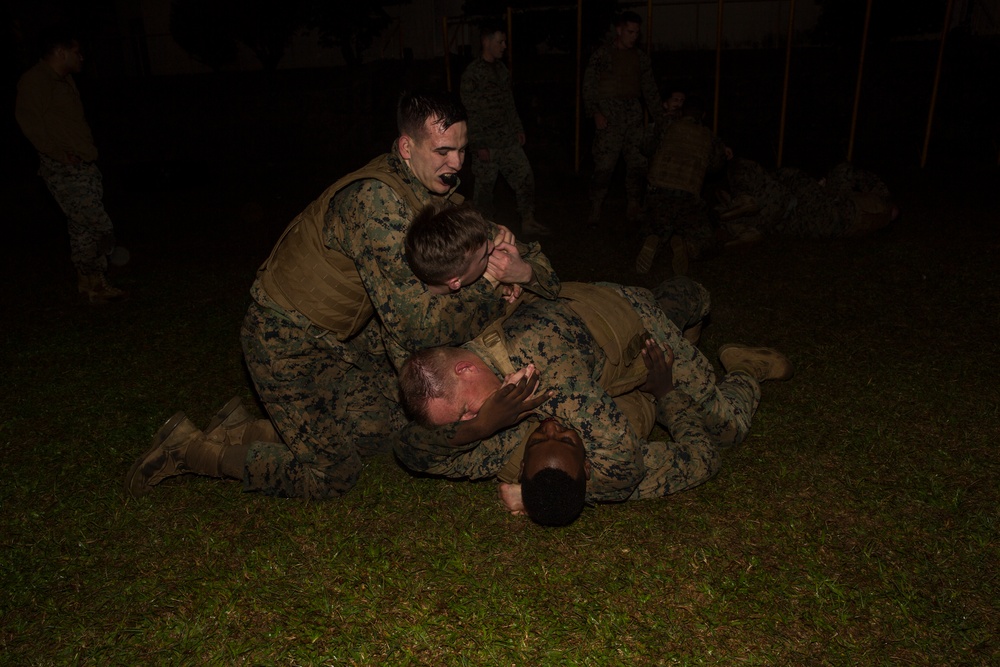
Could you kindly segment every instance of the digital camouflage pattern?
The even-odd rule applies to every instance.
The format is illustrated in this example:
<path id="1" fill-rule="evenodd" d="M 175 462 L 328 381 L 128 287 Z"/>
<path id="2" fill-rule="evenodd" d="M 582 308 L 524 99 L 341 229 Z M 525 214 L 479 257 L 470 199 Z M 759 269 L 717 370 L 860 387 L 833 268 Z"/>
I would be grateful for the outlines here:
<path id="1" fill-rule="evenodd" d="M 751 196 L 760 208 L 758 213 L 729 221 L 726 226 L 756 228 L 760 233 L 815 239 L 846 237 L 852 233 L 858 214 L 854 194 L 870 194 L 881 200 L 888 210 L 891 199 L 887 186 L 873 173 L 859 169 L 848 163 L 841 163 L 832 168 L 822 182 L 795 168 L 782 168 L 771 172 L 750 159 L 732 160 L 728 174 L 731 191 L 734 197 L 741 195 Z"/>
<path id="2" fill-rule="evenodd" d="M 674 443 L 647 442 L 648 431 L 639 433 L 619 405 L 597 382 L 607 359 L 582 320 L 564 300 L 531 302 L 520 307 L 503 324 L 511 360 L 516 369 L 533 362 L 540 374 L 539 390 L 556 389 L 556 395 L 537 409 L 536 416 L 480 442 L 458 447 L 426 439 L 407 440 L 411 427 L 396 446 L 397 456 L 411 469 L 448 477 L 478 479 L 495 476 L 542 418 L 552 416 L 577 429 L 583 439 L 593 469 L 587 493 L 589 501 L 616 501 L 661 496 L 698 484 L 714 474 L 719 466 L 715 447 L 740 443 L 745 438 L 760 396 L 758 382 L 744 373 L 730 375 L 717 385 L 711 363 L 683 337 L 681 329 L 665 315 L 656 298 L 673 301 L 668 310 L 682 322 L 696 321 L 708 308 L 707 291 L 684 278 L 670 280 L 654 293 L 642 288 L 604 284 L 628 300 L 653 338 L 673 350 L 675 391 L 659 403 L 657 417 L 671 433 Z M 490 364 L 489 356 L 473 341 L 462 346 L 478 353 Z"/>
<path id="3" fill-rule="evenodd" d="M 469 153 L 472 157 L 472 172 L 475 178 L 474 182 L 473 201 L 478 209 L 488 215 L 493 213 L 493 193 L 498 175 L 502 175 L 514 192 L 518 211 L 523 219 L 533 216 L 535 204 L 535 183 L 532 168 L 522 147 L 520 138 L 524 133 L 523 126 L 517 112 L 512 92 L 509 71 L 500 59 L 491 63 L 477 57 L 465 70 L 461 79 L 461 99 L 468 113 L 469 139 Z M 487 162 L 478 158 L 479 149 L 490 149 L 490 158 Z"/>
<path id="4" fill-rule="evenodd" d="M 609 43 L 601 46 L 591 55 L 584 75 L 583 88 L 584 112 L 591 119 L 598 111 L 608 119 L 608 127 L 603 130 L 595 130 L 593 149 L 594 170 L 590 187 L 590 200 L 598 207 L 604 200 L 619 157 L 623 155 L 626 165 L 626 190 L 629 201 L 640 202 L 645 188 L 647 159 L 641 152 L 644 130 L 643 102 L 655 120 L 662 112 L 662 105 L 649 57 L 636 47 L 626 51 L 635 57 L 623 61 L 615 46 Z M 638 85 L 615 85 L 623 80 L 636 81 Z M 615 67 L 628 67 L 629 71 L 617 71 Z"/>
<path id="5" fill-rule="evenodd" d="M 432 295 L 411 272 L 404 258 L 403 240 L 414 214 L 405 197 L 380 181 L 369 179 L 353 182 L 329 199 L 326 246 L 352 258 L 375 308 L 375 316 L 359 334 L 344 343 L 297 312 L 283 310 L 255 283 L 250 292 L 254 299 L 244 320 L 241 337 L 248 368 L 258 392 L 284 443 L 252 443 L 243 488 L 268 494 L 318 499 L 340 495 L 356 484 L 363 456 L 390 449 L 389 437 L 405 423 L 396 400 L 395 364 L 400 364 L 413 351 L 436 345 L 464 343 L 503 313 L 506 305 L 499 292 L 484 279 L 448 295 Z M 535 280 L 523 288 L 550 298 L 558 292 L 560 282 L 536 244 L 520 246 L 524 258 L 532 264 Z M 395 152 L 387 159 L 420 202 L 429 202 L 433 196 L 413 176 L 405 162 Z"/>
<path id="6" fill-rule="evenodd" d="M 85 162 L 75 165 L 66 164 L 39 153 L 40 163 L 39 174 L 67 218 L 71 255 L 71 259 L 78 273 L 86 275 L 103 274 L 107 269 L 107 255 L 115 246 L 116 241 L 112 222 L 103 205 L 103 186 L 102 175 L 95 163 Z"/>

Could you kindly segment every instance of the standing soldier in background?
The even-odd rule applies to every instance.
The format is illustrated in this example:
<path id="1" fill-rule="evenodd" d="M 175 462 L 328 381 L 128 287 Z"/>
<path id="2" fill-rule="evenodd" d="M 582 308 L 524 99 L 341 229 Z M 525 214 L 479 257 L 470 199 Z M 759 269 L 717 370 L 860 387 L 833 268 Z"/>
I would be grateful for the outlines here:
<path id="1" fill-rule="evenodd" d="M 594 119 L 596 132 L 593 147 L 594 171 L 590 187 L 591 211 L 588 222 L 592 224 L 597 222 L 619 155 L 624 155 L 626 166 L 626 190 L 628 201 L 627 217 L 631 220 L 637 219 L 641 212 L 641 202 L 645 184 L 647 161 L 640 150 L 643 133 L 643 101 L 651 114 L 660 114 L 662 110 L 661 99 L 653 76 L 649 57 L 636 47 L 642 18 L 630 11 L 621 14 L 615 22 L 615 38 L 609 43 L 598 48 L 590 59 L 584 75 L 583 94 L 585 114 Z"/>
<path id="2" fill-rule="evenodd" d="M 108 260 L 120 265 L 128 261 L 128 251 L 116 247 L 113 225 L 102 203 L 103 187 L 102 175 L 95 163 L 98 154 L 72 74 L 81 72 L 83 60 L 80 45 L 73 33 L 60 28 L 52 30 L 42 38 L 40 62 L 22 75 L 18 83 L 15 116 L 23 132 L 38 152 L 40 161 L 39 174 L 67 218 L 72 261 L 77 271 L 79 292 L 92 303 L 105 303 L 127 300 L 128 293 L 110 285 L 107 279 Z"/>
<path id="3" fill-rule="evenodd" d="M 500 21 L 488 21 L 481 26 L 481 56 L 468 65 L 461 78 L 461 99 L 468 113 L 470 148 L 473 157 L 472 171 L 475 178 L 473 198 L 475 206 L 488 217 L 493 215 L 493 194 L 498 174 L 504 177 L 514 192 L 521 221 L 521 233 L 526 236 L 542 236 L 550 234 L 550 230 L 534 218 L 535 186 L 532 168 L 523 149 L 526 136 L 517 112 L 512 92 L 509 73 L 502 60 L 506 47 L 506 30 Z"/>

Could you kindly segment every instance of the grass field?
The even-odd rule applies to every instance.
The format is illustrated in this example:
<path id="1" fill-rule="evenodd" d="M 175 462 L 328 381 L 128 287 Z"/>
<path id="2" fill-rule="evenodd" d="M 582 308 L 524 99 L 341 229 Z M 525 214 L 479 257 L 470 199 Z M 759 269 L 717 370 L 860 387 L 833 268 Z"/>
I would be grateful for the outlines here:
<path id="1" fill-rule="evenodd" d="M 15 665 L 1000 665 L 1000 483 L 998 479 L 1000 290 L 994 273 L 1000 260 L 999 174 L 991 167 L 973 176 L 934 170 L 886 175 L 905 212 L 894 227 L 867 239 L 822 242 L 770 239 L 691 266 L 713 295 L 713 318 L 699 346 L 711 359 L 722 342 L 776 345 L 794 361 L 797 375 L 788 383 L 768 385 L 749 440 L 726 456 L 720 475 L 698 489 L 657 501 L 595 507 L 568 529 L 546 530 L 501 512 L 494 485 L 414 478 L 388 458 L 371 460 L 357 488 L 341 500 L 313 503 L 243 494 L 236 483 L 194 478 L 169 480 L 140 502 L 125 499 L 122 478 L 160 423 L 180 408 L 201 425 L 233 394 L 254 399 L 241 359 L 238 332 L 254 270 L 285 223 L 340 172 L 275 169 L 248 178 L 209 169 L 201 184 L 162 184 L 135 191 L 109 184 L 108 203 L 134 259 L 115 279 L 135 296 L 122 306 L 91 307 L 76 300 L 64 238 L 40 184 L 25 180 L 18 215 L 46 219 L 5 261 L 0 420 L 0 663 Z M 577 224 L 586 211 L 583 180 L 540 174 L 540 216 L 560 233 L 543 245 L 563 280 L 607 280 L 651 286 L 671 272 L 662 262 L 640 280 L 632 270 L 638 239 L 610 228 L 590 233 Z"/>

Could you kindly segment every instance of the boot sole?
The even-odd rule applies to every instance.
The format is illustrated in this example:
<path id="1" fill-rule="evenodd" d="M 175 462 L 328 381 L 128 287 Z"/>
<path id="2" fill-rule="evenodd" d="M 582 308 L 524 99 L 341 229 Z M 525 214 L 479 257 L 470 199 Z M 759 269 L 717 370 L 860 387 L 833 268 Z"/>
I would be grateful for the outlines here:
<path id="1" fill-rule="evenodd" d="M 742 349 L 749 350 L 756 354 L 763 356 L 768 356 L 774 358 L 778 361 L 783 361 L 786 366 L 785 372 L 769 376 L 762 381 L 778 380 L 776 381 L 784 381 L 792 378 L 794 374 L 794 368 L 790 360 L 784 355 L 776 350 L 769 348 L 754 347 L 738 344 L 724 344 L 718 350 L 718 357 L 724 368 L 726 368 L 726 364 L 722 361 L 723 354 L 730 349 Z"/>
<path id="2" fill-rule="evenodd" d="M 133 488 L 135 477 L 143 464 L 162 444 L 176 428 L 180 424 L 187 418 L 184 412 L 177 412 L 164 423 L 153 437 L 150 448 L 142 456 L 138 457 L 125 477 L 124 488 L 126 494 L 137 499 L 149 493 L 152 487 L 148 486 Z"/>

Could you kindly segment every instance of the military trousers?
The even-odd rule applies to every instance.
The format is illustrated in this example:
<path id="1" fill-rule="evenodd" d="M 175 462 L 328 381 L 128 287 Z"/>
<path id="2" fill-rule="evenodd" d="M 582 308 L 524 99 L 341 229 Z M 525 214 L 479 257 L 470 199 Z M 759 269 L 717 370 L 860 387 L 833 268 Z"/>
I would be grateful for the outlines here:
<path id="1" fill-rule="evenodd" d="M 498 175 L 503 177 L 514 192 L 517 209 L 522 219 L 533 217 L 535 205 L 535 182 L 532 168 L 522 147 L 516 143 L 506 147 L 490 148 L 490 159 L 486 161 L 479 159 L 478 155 L 473 154 L 472 171 L 474 178 L 473 200 L 477 209 L 491 217 L 494 213 L 494 192 Z"/>
<path id="2" fill-rule="evenodd" d="M 341 495 L 357 484 L 364 457 L 392 450 L 392 435 L 407 425 L 395 395 L 396 375 L 384 353 L 375 349 L 377 334 L 367 335 L 373 324 L 349 342 L 339 341 L 330 333 L 311 324 L 303 315 L 279 310 L 256 285 L 252 291 L 257 300 L 250 305 L 242 326 L 241 338 L 247 367 L 260 397 L 283 443 L 252 443 L 245 465 L 244 489 L 275 496 L 323 499 Z"/>
<path id="3" fill-rule="evenodd" d="M 43 154 L 39 154 L 40 160 L 39 174 L 67 218 L 71 260 L 79 273 L 89 275 L 104 273 L 107 269 L 107 254 L 116 246 L 113 225 L 103 205 L 103 181 L 101 172 L 94 162 L 85 162 L 75 165 L 68 165 Z"/>

